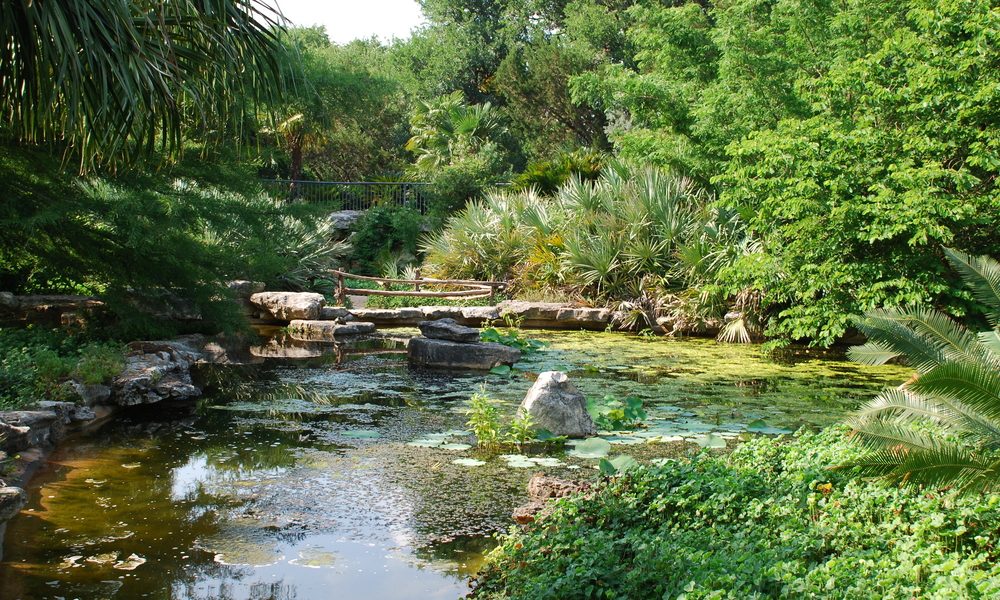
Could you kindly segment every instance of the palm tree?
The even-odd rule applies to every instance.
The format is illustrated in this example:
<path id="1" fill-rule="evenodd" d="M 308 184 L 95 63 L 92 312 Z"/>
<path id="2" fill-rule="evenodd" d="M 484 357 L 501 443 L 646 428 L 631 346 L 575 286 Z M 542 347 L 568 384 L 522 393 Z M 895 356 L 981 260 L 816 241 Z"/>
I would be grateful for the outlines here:
<path id="1" fill-rule="evenodd" d="M 992 330 L 976 335 L 942 313 L 926 308 L 875 311 L 858 320 L 857 325 L 871 341 L 850 351 L 851 359 L 874 366 L 900 357 L 917 370 L 917 374 L 897 389 L 887 390 L 863 407 L 848 423 L 854 428 L 854 438 L 870 452 L 846 466 L 859 466 L 865 474 L 883 476 L 895 481 L 938 486 L 955 486 L 965 493 L 1000 489 L 1000 317 L 1000 263 L 989 257 L 971 257 L 953 249 L 944 249 L 947 258 L 985 309 Z"/>
<path id="2" fill-rule="evenodd" d="M 158 143 L 168 150 L 179 149 L 184 131 L 193 127 L 208 130 L 239 128 L 261 103 L 269 103 L 280 93 L 279 44 L 280 15 L 263 0 L 10 0 L 0 3 L 0 133 L 26 144 L 56 144 L 80 160 L 81 169 L 124 163 L 135 150 L 151 152 Z"/>
<path id="3" fill-rule="evenodd" d="M 461 91 L 425 101 L 418 102 L 411 117 L 412 136 L 406 144 L 406 149 L 416 154 L 415 166 L 419 171 L 431 172 L 456 160 L 475 153 L 483 146 L 498 139 L 505 131 L 499 111 L 489 102 L 479 105 L 466 105 Z"/>

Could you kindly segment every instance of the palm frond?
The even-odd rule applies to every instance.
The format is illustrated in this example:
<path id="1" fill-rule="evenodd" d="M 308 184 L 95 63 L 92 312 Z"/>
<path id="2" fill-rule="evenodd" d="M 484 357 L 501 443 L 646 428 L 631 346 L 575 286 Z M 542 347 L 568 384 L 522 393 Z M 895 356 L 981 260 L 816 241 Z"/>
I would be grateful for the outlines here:
<path id="1" fill-rule="evenodd" d="M 1000 328 L 1000 263 L 989 256 L 974 257 L 957 250 L 945 247 L 944 252 L 946 257 L 952 265 L 959 273 L 965 283 L 972 291 L 977 300 L 985 306 L 987 316 L 992 326 Z"/>
<path id="2" fill-rule="evenodd" d="M 909 364 L 920 372 L 925 372 L 944 361 L 945 357 L 938 347 L 929 345 L 924 337 L 905 325 L 908 321 L 908 313 L 897 310 L 886 310 L 870 311 L 862 318 L 854 320 L 855 326 L 869 338 L 877 342 L 882 350 L 895 352 L 899 356 L 903 356 Z M 870 350 L 859 354 L 859 359 L 875 356 Z"/>
<path id="3" fill-rule="evenodd" d="M 942 398 L 955 399 L 985 417 L 1000 420 L 1000 372 L 988 366 L 970 362 L 949 362 L 940 365 L 931 371 L 922 375 L 907 387 L 914 393 Z"/>

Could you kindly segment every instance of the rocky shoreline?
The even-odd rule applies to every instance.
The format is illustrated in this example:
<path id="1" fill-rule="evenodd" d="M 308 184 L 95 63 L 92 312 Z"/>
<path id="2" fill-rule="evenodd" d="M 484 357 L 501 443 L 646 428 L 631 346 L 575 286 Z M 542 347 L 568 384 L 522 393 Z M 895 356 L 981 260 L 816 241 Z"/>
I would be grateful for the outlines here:
<path id="1" fill-rule="evenodd" d="M 7 521 L 19 512 L 29 499 L 23 488 L 51 451 L 70 433 L 82 432 L 99 426 L 125 407 L 160 403 L 189 401 L 201 396 L 203 389 L 194 382 L 193 371 L 198 365 L 224 363 L 231 360 L 228 352 L 215 340 L 197 334 L 167 341 L 141 341 L 128 344 L 124 370 L 107 384 L 87 385 L 76 380 L 65 383 L 73 401 L 41 401 L 19 410 L 0 411 L 0 462 L 6 463 L 6 473 L 0 481 L 0 540 L 2 540 Z"/>

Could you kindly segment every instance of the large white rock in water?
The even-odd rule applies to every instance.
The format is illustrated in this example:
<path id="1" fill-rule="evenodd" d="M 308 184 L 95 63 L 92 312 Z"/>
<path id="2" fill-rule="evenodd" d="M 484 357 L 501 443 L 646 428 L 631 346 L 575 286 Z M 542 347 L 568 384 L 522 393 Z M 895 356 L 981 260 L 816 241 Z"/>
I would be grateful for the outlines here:
<path id="1" fill-rule="evenodd" d="M 254 294 L 249 298 L 251 303 L 276 319 L 287 321 L 298 319 L 307 320 L 318 320 L 325 301 L 323 295 L 317 293 L 299 292 L 262 292 Z"/>
<path id="2" fill-rule="evenodd" d="M 535 425 L 556 435 L 578 438 L 596 435 L 596 428 L 586 408 L 586 399 L 569 380 L 565 373 L 557 371 L 542 372 L 523 400 L 519 410 L 530 414 Z"/>

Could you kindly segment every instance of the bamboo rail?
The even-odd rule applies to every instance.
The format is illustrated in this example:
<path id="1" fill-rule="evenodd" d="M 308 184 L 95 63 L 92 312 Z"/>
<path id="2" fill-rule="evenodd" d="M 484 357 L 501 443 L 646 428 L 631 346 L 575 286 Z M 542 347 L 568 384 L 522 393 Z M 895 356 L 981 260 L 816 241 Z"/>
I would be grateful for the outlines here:
<path id="1" fill-rule="evenodd" d="M 338 270 L 330 270 L 337 278 L 337 299 L 339 303 L 344 304 L 348 295 L 377 296 L 399 296 L 441 298 L 460 298 L 471 299 L 488 297 L 498 290 L 506 287 L 506 282 L 422 278 L 417 270 L 418 279 L 397 279 L 357 275 Z M 365 281 L 372 281 L 386 286 L 394 284 L 399 285 L 411 285 L 415 287 L 414 291 L 381 289 L 347 288 L 345 281 L 348 278 Z M 423 291 L 421 286 L 453 286 L 467 288 L 453 291 Z"/>

